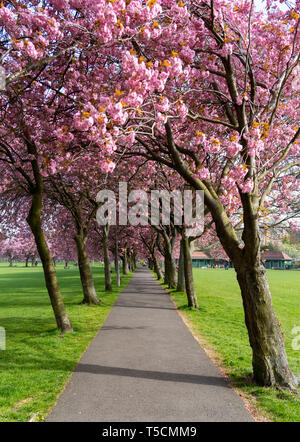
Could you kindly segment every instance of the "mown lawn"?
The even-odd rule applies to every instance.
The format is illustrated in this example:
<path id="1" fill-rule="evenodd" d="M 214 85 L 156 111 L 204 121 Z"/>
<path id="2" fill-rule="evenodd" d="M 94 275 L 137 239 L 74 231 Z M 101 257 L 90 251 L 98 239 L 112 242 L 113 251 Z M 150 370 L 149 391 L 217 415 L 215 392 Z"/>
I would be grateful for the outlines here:
<path id="1" fill-rule="evenodd" d="M 49 410 L 54 404 L 58 395 L 63 389 L 80 357 L 101 326 L 120 292 L 129 282 L 131 275 L 123 276 L 121 287 L 108 294 L 103 290 L 104 284 L 104 278 L 103 269 L 98 266 L 93 267 L 93 271 L 97 292 L 104 304 L 91 307 L 79 304 L 82 299 L 82 294 L 78 269 L 71 266 L 70 270 L 65 270 L 61 265 L 56 268 L 65 304 L 74 329 L 74 333 L 59 337 L 47 292 L 45 288 L 41 266 L 25 268 L 20 262 L 17 267 L 9 268 L 7 264 L 0 264 L 0 326 L 6 329 L 6 351 L 0 351 L 0 421 L 27 421 L 34 415 L 36 420 L 42 420 Z"/>
<path id="2" fill-rule="evenodd" d="M 204 337 L 209 347 L 217 351 L 220 357 L 221 363 L 236 386 L 252 398 L 258 409 L 262 410 L 275 421 L 300 421 L 300 398 L 288 393 L 269 388 L 262 388 L 252 384 L 249 380 L 251 373 L 251 350 L 245 325 L 241 298 L 234 270 L 214 269 L 195 269 L 194 274 L 196 291 L 198 296 L 200 312 L 186 307 L 186 294 L 173 291 L 173 298 L 179 308 L 184 314 L 190 323 L 194 333 Z M 282 325 L 289 362 L 294 373 L 300 377 L 300 350 L 292 349 L 292 340 L 297 336 L 292 334 L 293 327 L 300 326 L 300 271 L 282 271 L 268 270 L 268 276 L 272 293 L 274 309 Z"/>

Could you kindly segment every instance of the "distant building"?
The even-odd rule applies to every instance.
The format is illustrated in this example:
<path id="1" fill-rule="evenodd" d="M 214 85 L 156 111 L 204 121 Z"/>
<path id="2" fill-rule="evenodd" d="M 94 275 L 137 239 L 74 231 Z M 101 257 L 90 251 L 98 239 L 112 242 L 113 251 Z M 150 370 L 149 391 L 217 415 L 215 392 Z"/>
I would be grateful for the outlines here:
<path id="1" fill-rule="evenodd" d="M 215 259 L 210 256 L 208 252 L 200 251 L 194 251 L 192 254 L 192 266 L 197 268 L 206 267 L 210 267 L 215 266 Z"/>
<path id="2" fill-rule="evenodd" d="M 292 258 L 283 252 L 279 251 L 261 251 L 261 258 L 264 264 L 265 268 L 270 269 L 285 269 L 290 267 L 292 263 Z"/>
<path id="3" fill-rule="evenodd" d="M 227 266 L 232 267 L 231 263 L 230 263 L 229 259 L 225 260 L 222 256 L 218 256 L 214 258 L 208 253 L 210 252 L 195 250 L 192 254 L 192 266 L 195 268 L 215 267 L 218 266 L 223 267 Z M 176 259 L 176 264 L 178 264 L 180 259 Z"/>
<path id="4" fill-rule="evenodd" d="M 219 267 L 232 267 L 232 264 L 229 259 L 225 259 L 221 255 L 213 258 L 208 252 L 196 250 L 192 252 L 192 266 L 195 268 L 214 267 L 218 266 Z M 290 268 L 293 260 L 292 258 L 283 252 L 279 251 L 261 251 L 261 259 L 266 269 L 286 269 Z M 179 259 L 176 259 L 176 264 L 179 264 Z"/>
<path id="5" fill-rule="evenodd" d="M 193 251 L 192 254 L 192 266 L 197 268 L 206 267 L 212 267 L 216 265 L 215 259 L 210 256 L 208 252 L 200 251 Z M 179 262 L 179 258 L 175 260 L 177 265 Z"/>

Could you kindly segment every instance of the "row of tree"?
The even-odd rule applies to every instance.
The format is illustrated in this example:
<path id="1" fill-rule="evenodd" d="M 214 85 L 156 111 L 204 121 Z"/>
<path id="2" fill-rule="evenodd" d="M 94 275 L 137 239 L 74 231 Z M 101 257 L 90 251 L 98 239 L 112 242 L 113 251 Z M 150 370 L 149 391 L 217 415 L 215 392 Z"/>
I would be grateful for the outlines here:
<path id="1" fill-rule="evenodd" d="M 260 258 L 260 227 L 289 220 L 292 227 L 298 210 L 299 138 L 298 116 L 299 76 L 299 1 L 291 8 L 288 2 L 267 0 L 265 12 L 256 11 L 254 1 L 200 0 L 193 1 L 157 0 L 86 1 L 82 5 L 76 0 L 48 0 L 44 2 L 20 0 L 2 2 L 0 7 L 2 76 L 0 102 L 0 168 L 1 204 L 4 224 L 8 224 L 14 213 L 29 224 L 43 266 L 46 283 L 59 328 L 66 331 L 72 328 L 64 308 L 45 229 L 45 218 L 57 229 L 62 215 L 64 227 L 70 222 L 74 228 L 79 267 L 86 302 L 97 302 L 89 270 L 86 243 L 98 206 L 96 195 L 101 188 L 115 189 L 119 181 L 127 181 L 133 189 L 138 184 L 144 188 L 186 187 L 203 191 L 207 231 L 211 227 L 234 266 L 241 291 L 250 344 L 252 349 L 254 378 L 260 385 L 277 385 L 295 390 L 298 381 L 289 368 L 281 328 L 273 309 L 268 280 Z M 165 259 L 165 277 L 170 286 L 176 285 L 173 250 L 179 230 L 171 226 L 160 226 L 155 244 Z M 185 227 L 180 230 L 186 289 L 192 305 L 196 305 L 190 274 L 190 244 L 195 239 L 187 237 Z M 107 262 L 106 243 L 114 228 L 103 230 L 104 260 Z M 138 234 L 136 228 L 124 249 L 129 248 Z"/>

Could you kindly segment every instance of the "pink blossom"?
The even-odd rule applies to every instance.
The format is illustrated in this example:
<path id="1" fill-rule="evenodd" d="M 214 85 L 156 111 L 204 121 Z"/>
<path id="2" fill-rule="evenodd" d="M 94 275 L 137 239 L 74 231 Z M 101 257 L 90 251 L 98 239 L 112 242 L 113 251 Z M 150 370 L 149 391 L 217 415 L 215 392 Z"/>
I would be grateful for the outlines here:
<path id="1" fill-rule="evenodd" d="M 241 189 L 243 193 L 249 193 L 253 190 L 253 186 L 254 186 L 253 180 L 249 179 L 247 179 L 245 183 L 240 185 Z"/>
<path id="2" fill-rule="evenodd" d="M 196 174 L 194 174 L 195 177 L 200 179 L 201 180 L 206 180 L 210 179 L 210 173 L 208 169 L 206 168 L 202 168 L 198 170 Z"/>
<path id="3" fill-rule="evenodd" d="M 112 173 L 114 170 L 116 166 L 116 165 L 113 161 L 109 160 L 105 160 L 100 162 L 100 167 L 102 171 L 102 172 L 107 173 Z"/>
<path id="4" fill-rule="evenodd" d="M 165 124 L 167 120 L 167 119 L 166 115 L 165 115 L 160 112 L 158 112 L 157 115 L 157 119 L 158 123 L 161 123 Z"/>
<path id="5" fill-rule="evenodd" d="M 94 123 L 94 119 L 90 116 L 88 116 L 86 117 L 79 112 L 77 113 L 76 113 L 74 117 L 75 121 L 75 126 L 78 130 L 87 131 Z"/>
<path id="6" fill-rule="evenodd" d="M 180 105 L 177 110 L 178 111 L 178 115 L 182 118 L 185 118 L 188 113 L 188 108 L 183 102 L 181 103 L 180 104 Z"/>
<path id="7" fill-rule="evenodd" d="M 25 45 L 24 46 L 26 51 L 29 56 L 35 59 L 38 58 L 38 53 L 34 45 L 31 41 L 27 41 Z"/>
<path id="8" fill-rule="evenodd" d="M 230 158 L 234 157 L 237 153 L 241 151 L 243 147 L 242 146 L 240 143 L 236 142 L 232 142 L 228 145 L 227 149 L 227 153 Z"/>
<path id="9" fill-rule="evenodd" d="M 210 140 L 205 146 L 205 150 L 209 153 L 215 153 L 219 152 L 221 148 L 221 144 L 219 140 L 213 137 L 212 136 Z"/>
<path id="10" fill-rule="evenodd" d="M 158 104 L 155 105 L 156 110 L 162 112 L 164 112 L 168 111 L 170 106 L 169 101 L 166 97 L 161 97 Z"/>
<path id="11" fill-rule="evenodd" d="M 233 50 L 233 45 L 228 43 L 224 44 L 223 48 L 219 51 L 221 56 L 225 57 L 232 54 Z"/>
<path id="12" fill-rule="evenodd" d="M 192 49 L 187 46 L 186 46 L 181 50 L 180 55 L 183 59 L 185 61 L 189 63 L 192 63 L 194 61 L 195 53 Z"/>

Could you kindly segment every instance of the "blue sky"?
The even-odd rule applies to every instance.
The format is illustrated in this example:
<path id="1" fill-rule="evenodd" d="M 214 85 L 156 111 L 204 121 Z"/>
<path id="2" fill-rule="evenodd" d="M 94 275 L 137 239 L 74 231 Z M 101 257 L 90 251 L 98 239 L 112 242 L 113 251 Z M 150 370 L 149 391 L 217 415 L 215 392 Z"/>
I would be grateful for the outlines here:
<path id="1" fill-rule="evenodd" d="M 256 0 L 254 1 L 257 8 L 257 9 L 263 11 L 265 8 L 266 10 L 266 0 Z M 288 9 L 286 5 L 285 4 L 281 4 L 279 1 L 277 2 L 280 8 L 280 9 L 284 10 L 284 11 Z M 295 4 L 296 3 L 292 0 L 289 3 L 291 6 Z"/>

